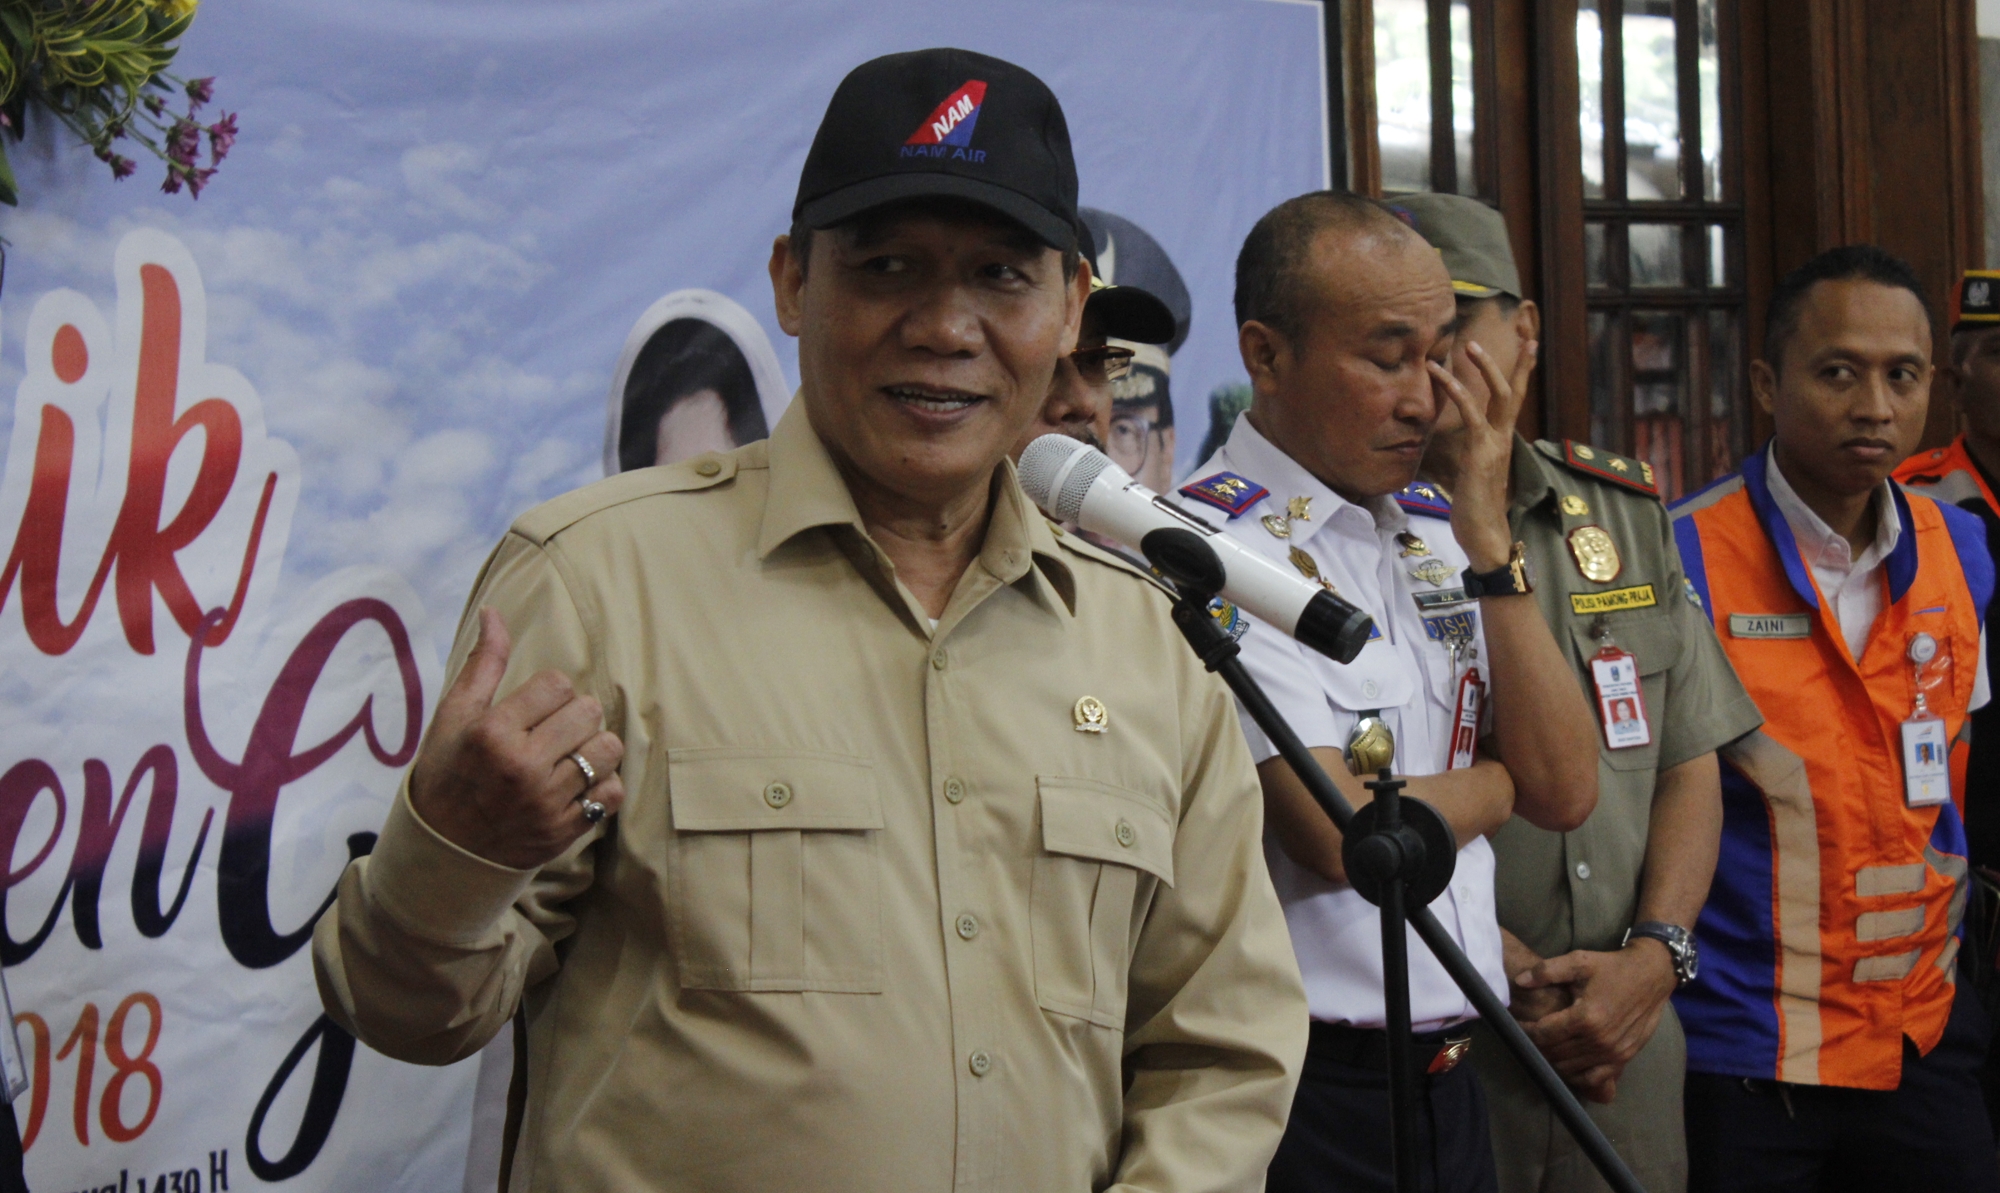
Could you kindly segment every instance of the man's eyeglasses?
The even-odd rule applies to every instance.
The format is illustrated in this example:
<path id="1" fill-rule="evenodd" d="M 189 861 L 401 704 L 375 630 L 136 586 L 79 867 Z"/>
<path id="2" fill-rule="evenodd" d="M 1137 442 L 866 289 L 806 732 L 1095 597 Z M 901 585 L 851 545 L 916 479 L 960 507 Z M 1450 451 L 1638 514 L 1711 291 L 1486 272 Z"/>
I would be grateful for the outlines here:
<path id="1" fill-rule="evenodd" d="M 1093 383 L 1107 383 L 1122 379 L 1129 374 L 1135 354 L 1132 349 L 1110 345 L 1078 349 L 1069 354 L 1069 358 L 1086 381 Z"/>

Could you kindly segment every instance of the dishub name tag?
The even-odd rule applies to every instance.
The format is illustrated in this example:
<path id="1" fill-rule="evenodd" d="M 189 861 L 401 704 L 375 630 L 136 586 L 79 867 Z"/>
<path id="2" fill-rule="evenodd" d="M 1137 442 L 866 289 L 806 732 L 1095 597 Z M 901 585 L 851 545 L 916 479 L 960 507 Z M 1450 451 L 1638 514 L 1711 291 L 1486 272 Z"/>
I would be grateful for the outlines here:
<path id="1" fill-rule="evenodd" d="M 1749 614 L 1733 613 L 1728 616 L 1731 637 L 1753 639 L 1801 639 L 1810 637 L 1812 622 L 1811 614 Z"/>

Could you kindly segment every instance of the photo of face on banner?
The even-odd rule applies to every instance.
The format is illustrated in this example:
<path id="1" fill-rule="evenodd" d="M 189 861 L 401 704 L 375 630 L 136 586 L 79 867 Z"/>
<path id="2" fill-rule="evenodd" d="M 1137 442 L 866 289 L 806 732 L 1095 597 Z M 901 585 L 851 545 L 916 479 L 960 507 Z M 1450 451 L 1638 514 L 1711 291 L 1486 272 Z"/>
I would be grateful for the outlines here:
<path id="1" fill-rule="evenodd" d="M 790 397 L 769 339 L 747 309 L 711 290 L 690 289 L 672 292 L 649 307 L 629 332 L 613 380 L 608 401 L 605 467 L 607 475 L 650 466 L 676 463 L 712 451 L 726 451 L 766 437 Z"/>
<path id="2" fill-rule="evenodd" d="M 1171 357 L 1187 339 L 1191 321 L 1191 301 L 1185 282 L 1170 257 L 1150 234 L 1123 216 L 1085 206 L 1078 211 L 1097 247 L 1097 272 L 1108 284 L 1136 286 L 1160 298 L 1174 315 L 1175 335 L 1167 344 L 1141 344 L 1115 339 L 1108 342 L 1135 352 L 1130 373 L 1112 384 L 1114 404 L 1108 455 L 1138 481 L 1157 492 L 1168 492 L 1173 486 L 1176 437 L 1170 386 Z"/>

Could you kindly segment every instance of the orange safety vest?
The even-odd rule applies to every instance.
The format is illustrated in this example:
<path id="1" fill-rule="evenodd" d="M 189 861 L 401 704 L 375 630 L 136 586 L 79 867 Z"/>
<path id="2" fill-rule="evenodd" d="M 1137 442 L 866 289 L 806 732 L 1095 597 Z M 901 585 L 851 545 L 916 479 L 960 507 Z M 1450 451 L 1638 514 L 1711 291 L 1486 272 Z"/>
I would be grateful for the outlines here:
<path id="1" fill-rule="evenodd" d="M 1895 470 L 1895 479 L 1907 487 L 1947 504 L 1960 505 L 1969 498 L 1980 497 L 1995 515 L 2000 515 L 2000 506 L 1971 457 L 1962 433 L 1946 447 L 1914 454 Z"/>
<path id="2" fill-rule="evenodd" d="M 1907 645 L 1918 632 L 1932 635 L 1939 649 L 1926 674 L 1942 680 L 1926 697 L 1951 742 L 1953 800 L 1963 797 L 1966 711 L 1976 679 L 1981 627 L 1995 578 L 1982 524 L 1968 513 L 1892 486 L 1901 537 L 1881 568 L 1888 599 L 1857 662 L 1766 484 L 1767 454 L 1759 451 L 1742 469 L 1674 507 L 1676 538 L 1687 574 L 1741 680 L 1767 719 L 1763 728 L 1723 749 L 1724 826 L 1717 872 L 1697 927 L 1700 976 L 1675 995 L 1693 1071 L 1832 1086 L 1893 1090 L 1900 1083 L 1904 1036 L 1927 1054 L 1941 1037 L 1951 1006 L 1968 884 L 1964 826 L 1957 803 L 1910 808 L 1905 799 L 1900 724 L 1912 714 L 1915 689 Z"/>

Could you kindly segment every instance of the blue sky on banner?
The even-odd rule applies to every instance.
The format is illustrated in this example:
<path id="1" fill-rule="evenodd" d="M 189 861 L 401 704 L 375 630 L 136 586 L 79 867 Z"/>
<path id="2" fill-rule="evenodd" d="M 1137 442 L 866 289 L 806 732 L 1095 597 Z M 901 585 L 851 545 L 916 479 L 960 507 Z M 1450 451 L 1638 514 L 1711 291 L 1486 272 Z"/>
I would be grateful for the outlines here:
<path id="1" fill-rule="evenodd" d="M 979 5 L 864 2 L 613 3 L 205 0 L 181 58 L 181 74 L 218 76 L 217 108 L 240 112 L 241 140 L 201 200 L 157 194 L 153 164 L 118 185 L 84 150 L 42 128 L 14 153 L 27 203 L 0 216 L 10 250 L 0 310 L 0 392 L 11 396 L 22 374 L 22 332 L 31 303 L 48 289 L 72 287 L 111 309 L 113 247 L 128 228 L 155 225 L 187 243 L 210 292 L 209 358 L 243 371 L 262 397 L 272 433 L 298 449 L 304 482 L 284 569 L 288 593 L 346 564 L 386 564 L 418 588 L 442 649 L 480 560 L 515 513 L 601 475 L 605 393 L 628 328 L 655 298 L 686 286 L 710 287 L 740 302 L 764 324 L 791 384 L 796 381 L 795 345 L 776 328 L 764 268 L 770 238 L 785 229 L 798 169 L 827 96 L 846 69 L 877 54 L 951 43 L 1006 57 L 1040 73 L 1064 101 L 1077 149 L 1084 202 L 1129 217 L 1162 241 L 1193 293 L 1193 329 L 1173 368 L 1182 469 L 1195 463 L 1211 387 L 1241 379 L 1228 309 L 1234 254 L 1251 222 L 1277 200 L 1325 183 L 1320 5 L 1312 0 L 1005 0 Z"/>

